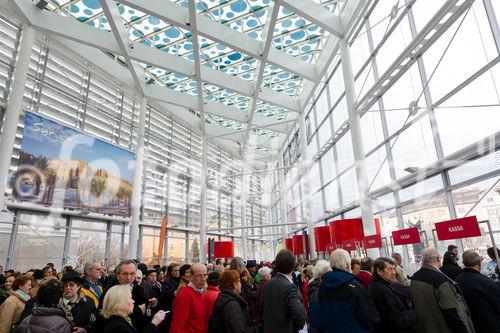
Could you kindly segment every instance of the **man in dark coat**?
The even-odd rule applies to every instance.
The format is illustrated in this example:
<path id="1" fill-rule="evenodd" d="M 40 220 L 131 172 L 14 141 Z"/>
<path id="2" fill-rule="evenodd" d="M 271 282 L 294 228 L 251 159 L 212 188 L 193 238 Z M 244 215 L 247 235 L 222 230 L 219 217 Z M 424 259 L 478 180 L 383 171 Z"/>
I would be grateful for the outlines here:
<path id="1" fill-rule="evenodd" d="M 348 252 L 342 249 L 337 249 L 330 255 L 330 263 L 333 271 L 325 273 L 322 277 L 319 295 L 319 306 L 310 309 L 310 326 L 318 332 L 325 333 L 329 332 L 344 333 L 367 333 L 373 331 L 377 326 L 380 320 L 378 313 L 368 296 L 366 291 L 351 272 L 351 258 Z"/>
<path id="2" fill-rule="evenodd" d="M 276 257 L 276 269 L 277 273 L 264 287 L 261 304 L 263 316 L 263 333 L 296 333 L 304 327 L 306 319 L 306 314 L 299 291 L 293 283 L 291 275 L 295 266 L 295 257 L 289 250 L 281 250 Z"/>
<path id="3" fill-rule="evenodd" d="M 132 314 L 129 316 L 135 329 L 139 332 L 141 332 L 146 320 L 146 307 L 149 302 L 144 296 L 140 287 L 136 284 L 135 279 L 137 268 L 136 262 L 132 260 L 123 260 L 116 266 L 115 271 L 116 277 L 109 281 L 109 282 L 101 296 L 100 305 L 101 308 L 106 293 L 113 285 L 124 284 L 130 285 L 132 292 L 132 297 L 134 301 L 134 308 Z M 152 306 L 157 304 L 148 304 Z"/>
<path id="4" fill-rule="evenodd" d="M 457 264 L 457 255 L 455 252 L 451 251 L 446 251 L 443 257 L 443 263 L 440 269 L 444 274 L 452 280 L 455 280 L 456 278 L 462 271 L 461 267 Z"/>
<path id="5" fill-rule="evenodd" d="M 481 258 L 478 253 L 468 249 L 463 255 L 463 263 L 465 267 L 462 273 L 458 276 L 456 280 L 460 287 L 470 310 L 472 320 L 476 333 L 500 333 L 500 283 L 496 282 L 480 273 L 481 265 Z"/>
<path id="6" fill-rule="evenodd" d="M 470 317 L 470 313 L 468 308 L 458 286 L 438 269 L 441 267 L 440 256 L 436 249 L 428 247 L 422 250 L 422 267 L 412 276 L 411 283 L 411 290 L 415 309 L 419 317 L 417 328 L 417 332 L 450 333 L 448 332 L 473 333 L 474 331 L 473 324 Z"/>
<path id="7" fill-rule="evenodd" d="M 405 302 L 406 296 L 394 287 L 396 276 L 395 263 L 389 258 L 382 257 L 375 260 L 374 265 L 373 278 L 368 289 L 368 293 L 372 299 L 381 319 L 380 324 L 375 332 L 384 332 L 411 333 L 416 332 L 417 316 L 416 312 L 410 308 L 409 304 Z"/>

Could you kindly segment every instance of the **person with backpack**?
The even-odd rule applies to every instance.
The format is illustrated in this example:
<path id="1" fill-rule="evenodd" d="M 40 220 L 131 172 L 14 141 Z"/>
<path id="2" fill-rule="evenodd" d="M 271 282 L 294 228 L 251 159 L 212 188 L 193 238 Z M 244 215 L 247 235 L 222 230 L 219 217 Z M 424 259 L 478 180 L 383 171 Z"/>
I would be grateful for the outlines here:
<path id="1" fill-rule="evenodd" d="M 236 332 L 255 333 L 259 332 L 259 326 L 252 326 L 252 317 L 247 303 L 240 295 L 242 286 L 241 288 L 240 274 L 235 270 L 229 270 L 222 273 L 220 280 L 220 285 L 221 291 L 214 305 L 212 315 L 209 321 L 208 333 L 231 333 Z"/>

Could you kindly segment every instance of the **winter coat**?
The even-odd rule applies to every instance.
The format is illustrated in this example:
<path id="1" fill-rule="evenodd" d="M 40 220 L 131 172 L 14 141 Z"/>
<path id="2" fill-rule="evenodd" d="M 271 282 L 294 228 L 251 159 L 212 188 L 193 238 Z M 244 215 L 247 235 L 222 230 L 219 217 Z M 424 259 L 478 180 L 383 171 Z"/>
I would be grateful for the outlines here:
<path id="1" fill-rule="evenodd" d="M 249 308 L 247 304 L 243 298 L 234 292 L 234 290 L 227 289 L 223 289 L 217 298 L 216 302 L 215 302 L 211 318 L 209 324 L 209 333 L 258 333 L 258 326 L 252 326 L 252 320 Z"/>
<path id="2" fill-rule="evenodd" d="M 333 270 L 322 275 L 321 285 L 319 292 L 319 305 L 311 309 L 311 327 L 319 332 L 354 333 L 363 333 L 373 331 L 380 322 L 379 314 L 368 296 L 367 292 L 351 273 L 334 268 Z"/>
<path id="3" fill-rule="evenodd" d="M 412 276 L 411 283 L 411 288 L 414 305 L 419 318 L 417 328 L 417 332 L 448 333 L 452 332 L 457 333 L 467 333 L 474 332 L 474 330 L 469 311 L 459 288 L 455 283 L 439 270 L 431 266 L 425 264 Z"/>
<path id="4" fill-rule="evenodd" d="M 140 332 L 144 326 L 146 318 L 142 311 L 139 307 L 139 305 L 144 304 L 148 304 L 148 303 L 142 292 L 141 288 L 135 282 L 131 285 L 132 287 L 132 297 L 134 301 L 134 308 L 132 314 L 129 316 L 135 329 Z M 119 284 L 119 281 L 115 278 L 108 282 L 108 284 L 105 289 L 101 296 L 100 303 L 100 307 L 102 307 L 103 301 L 106 294 L 109 289 L 114 286 Z"/>
<path id="5" fill-rule="evenodd" d="M 21 319 L 21 315 L 24 309 L 26 302 L 19 296 L 14 292 L 13 292 L 0 307 L 0 333 L 10 333 L 12 325 L 17 324 Z"/>
<path id="6" fill-rule="evenodd" d="M 138 331 L 124 318 L 120 316 L 113 316 L 108 319 L 103 319 L 103 329 L 102 333 L 138 333 Z M 159 333 L 160 331 L 156 326 L 150 323 L 146 326 L 144 330 L 139 333 Z"/>
<path id="7" fill-rule="evenodd" d="M 265 280 L 261 279 L 257 287 L 256 294 L 257 314 L 258 314 L 256 322 L 259 323 L 263 322 L 262 321 L 262 309 L 260 305 L 262 302 L 262 296 L 264 288 L 264 287 L 268 281 L 269 280 Z"/>
<path id="8" fill-rule="evenodd" d="M 71 324 L 66 318 L 63 310 L 59 308 L 45 307 L 36 307 L 32 309 L 32 314 L 22 320 L 16 330 L 16 333 L 71 333 Z"/>
<path id="9" fill-rule="evenodd" d="M 207 331 L 207 320 L 205 304 L 201 294 L 190 286 L 187 286 L 178 292 L 174 300 L 172 311 L 172 321 L 170 329 L 170 333 L 203 333 Z"/>
<path id="10" fill-rule="evenodd" d="M 98 292 L 93 288 L 88 280 L 85 280 L 81 288 L 80 289 L 80 293 L 87 298 L 93 300 L 96 309 L 99 308 L 99 299 L 103 292 L 103 287 L 99 284 L 98 283 L 97 288 Z"/>
<path id="11" fill-rule="evenodd" d="M 92 300 L 82 295 L 78 297 L 73 306 L 67 306 L 61 305 L 61 309 L 65 311 L 66 317 L 70 322 L 72 326 L 84 328 L 87 332 L 91 332 L 95 325 L 97 318 L 97 311 Z M 21 321 L 27 317 L 33 313 L 33 309 L 39 306 L 38 305 L 35 299 L 31 299 L 26 302 L 24 310 L 21 316 Z"/>
<path id="12" fill-rule="evenodd" d="M 263 315 L 263 333 L 294 333 L 302 329 L 305 324 L 306 318 L 306 313 L 304 309 L 301 294 L 295 285 L 289 280 L 287 276 L 281 273 L 277 273 L 271 280 L 267 282 L 264 288 L 263 293 L 261 306 Z"/>
<path id="13" fill-rule="evenodd" d="M 379 276 L 375 276 L 372 281 L 368 289 L 368 292 L 380 316 L 380 323 L 375 332 L 392 332 L 407 333 L 416 332 L 416 327 L 418 318 L 417 313 L 406 304 L 403 300 L 406 296 L 402 294 L 389 283 Z"/>
<path id="14" fill-rule="evenodd" d="M 206 292 L 202 295 L 205 305 L 207 320 L 207 324 L 210 318 L 211 317 L 214 305 L 220 293 L 220 289 L 214 286 L 208 285 Z"/>
<path id="15" fill-rule="evenodd" d="M 446 262 L 448 263 L 443 263 L 443 264 L 440 269 L 442 273 L 443 273 L 452 280 L 455 280 L 458 275 L 462 272 L 462 270 L 458 264 L 450 262 Z"/>
<path id="16" fill-rule="evenodd" d="M 371 273 L 367 271 L 361 270 L 356 277 L 361 281 L 361 283 L 365 289 L 366 290 L 368 290 L 369 286 L 372 281 L 373 277 Z"/>
<path id="17" fill-rule="evenodd" d="M 317 278 L 315 278 L 309 283 L 307 292 L 308 294 L 309 303 L 308 312 L 308 320 L 310 324 L 311 322 L 311 312 L 316 311 L 321 311 L 321 309 L 319 301 L 319 291 L 321 284 L 321 280 Z M 309 333 L 315 333 L 318 331 L 311 326 L 309 328 Z"/>
<path id="18" fill-rule="evenodd" d="M 470 311 L 473 324 L 477 333 L 500 333 L 500 283 L 493 280 L 483 275 L 475 269 L 468 268 L 464 268 L 462 273 L 457 277 L 456 281 L 461 289 Z"/>
<path id="19" fill-rule="evenodd" d="M 246 302 L 249 308 L 251 314 L 252 320 L 256 323 L 258 316 L 258 307 L 257 303 L 256 290 L 255 286 L 248 283 L 243 279 L 241 279 L 241 296 Z"/>

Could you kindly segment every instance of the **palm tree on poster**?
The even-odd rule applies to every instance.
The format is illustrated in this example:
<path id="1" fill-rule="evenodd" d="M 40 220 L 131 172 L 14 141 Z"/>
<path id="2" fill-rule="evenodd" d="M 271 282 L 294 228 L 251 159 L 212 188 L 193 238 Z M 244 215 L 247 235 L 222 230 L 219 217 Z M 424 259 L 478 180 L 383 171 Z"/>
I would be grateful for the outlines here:
<path id="1" fill-rule="evenodd" d="M 107 182 L 107 172 L 99 168 L 93 176 L 90 185 L 90 193 L 96 197 L 96 211 L 99 212 L 100 204 L 99 199 L 104 192 L 106 188 Z"/>

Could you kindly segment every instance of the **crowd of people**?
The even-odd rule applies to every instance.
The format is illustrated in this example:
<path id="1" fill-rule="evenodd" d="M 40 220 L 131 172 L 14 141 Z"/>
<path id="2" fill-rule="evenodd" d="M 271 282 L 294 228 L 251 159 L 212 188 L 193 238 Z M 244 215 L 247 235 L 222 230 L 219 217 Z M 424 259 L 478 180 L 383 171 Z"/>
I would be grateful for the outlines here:
<path id="1" fill-rule="evenodd" d="M 64 267 L 59 274 L 51 263 L 42 269 L 33 269 L 23 274 L 11 270 L 4 272 L 0 265 L 0 333 L 71 333 L 109 333 L 113 332 L 136 333 L 183 333 L 242 332 L 246 333 L 347 332 L 430 332 L 434 333 L 465 332 L 500 332 L 500 285 L 494 247 L 487 250 L 491 260 L 484 263 L 477 252 L 469 250 L 462 254 L 462 268 L 458 263 L 458 249 L 452 245 L 442 257 L 435 248 L 425 248 L 422 252 L 422 267 L 410 277 L 405 274 L 401 255 L 395 253 L 391 257 L 353 259 L 347 251 L 338 249 L 331 253 L 328 260 L 301 263 L 289 250 L 281 250 L 273 262 L 258 262 L 235 257 L 228 263 L 219 259 L 213 263 L 173 264 L 164 267 L 156 266 L 150 267 L 135 260 L 123 260 L 110 272 L 98 261 L 87 262 L 83 267 Z"/>

